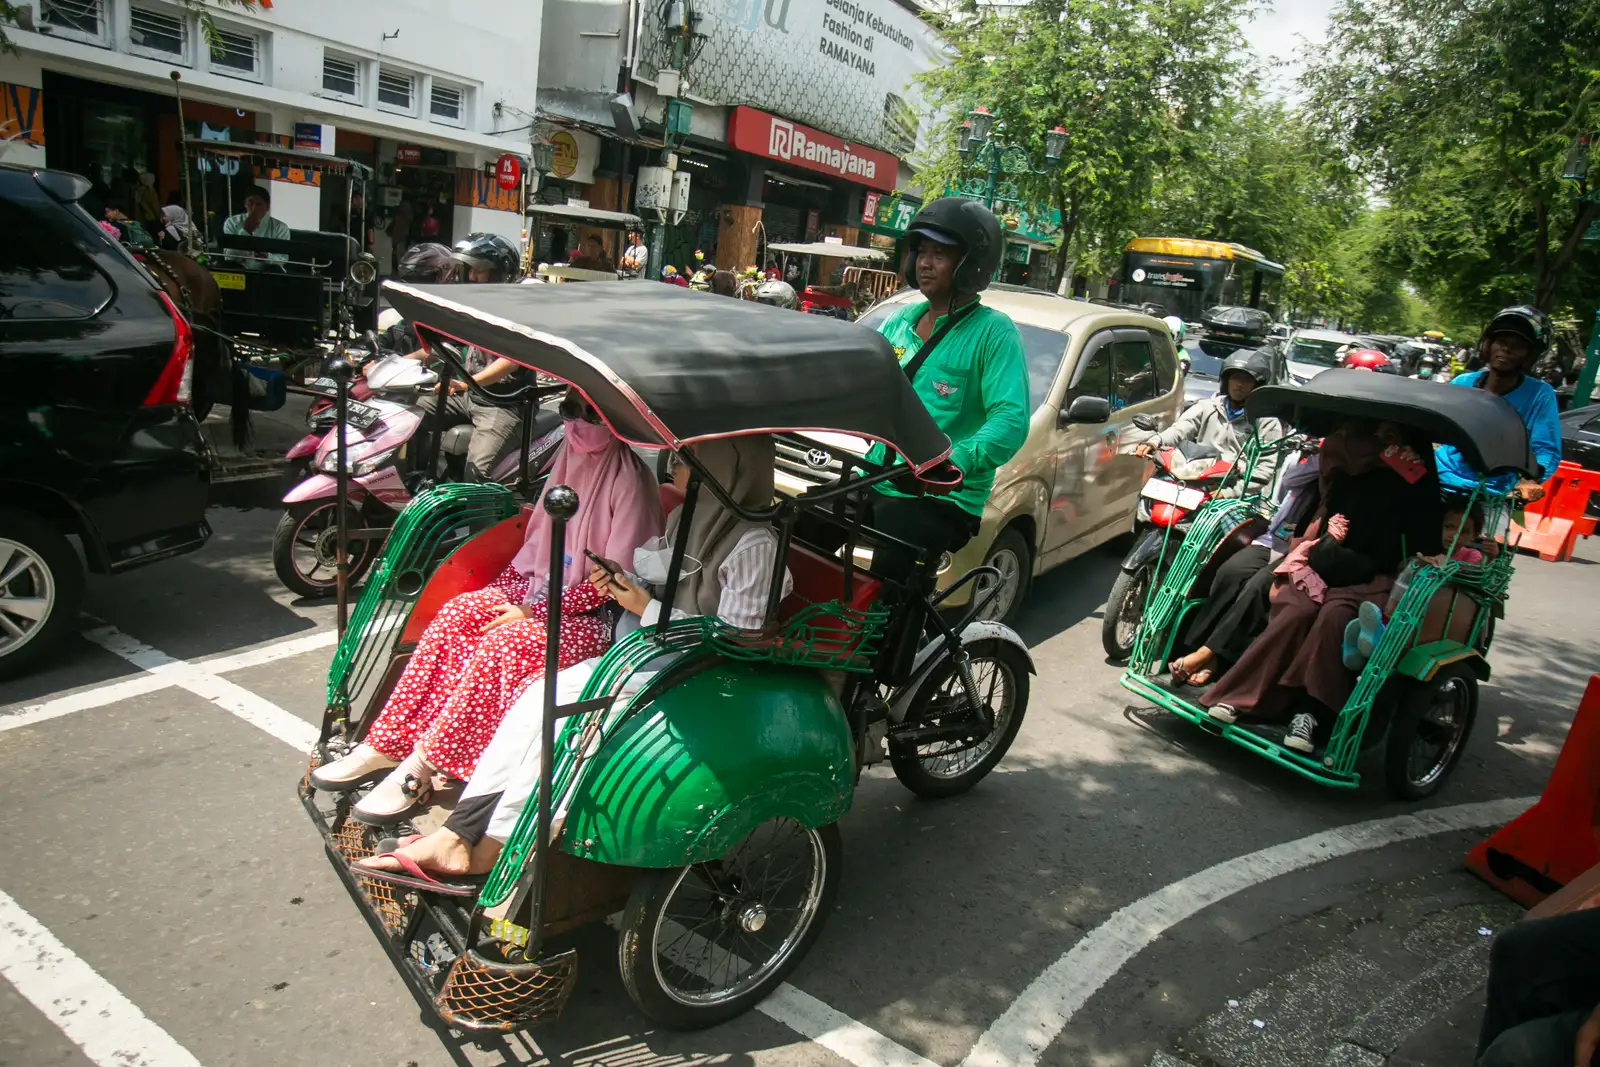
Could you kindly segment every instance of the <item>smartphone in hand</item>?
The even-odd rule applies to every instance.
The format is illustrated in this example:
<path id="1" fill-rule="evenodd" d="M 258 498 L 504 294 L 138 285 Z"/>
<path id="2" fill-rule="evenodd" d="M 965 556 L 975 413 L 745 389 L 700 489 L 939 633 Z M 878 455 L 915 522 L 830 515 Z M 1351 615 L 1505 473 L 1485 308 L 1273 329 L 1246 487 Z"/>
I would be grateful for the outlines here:
<path id="1" fill-rule="evenodd" d="M 583 553 L 597 566 L 607 573 L 611 578 L 623 578 L 623 571 L 619 565 L 600 556 L 586 548 Z"/>
<path id="2" fill-rule="evenodd" d="M 1426 467 L 1408 455 L 1406 450 L 1396 445 L 1390 445 L 1381 452 L 1381 459 L 1404 478 L 1409 484 L 1414 484 L 1426 474 Z"/>

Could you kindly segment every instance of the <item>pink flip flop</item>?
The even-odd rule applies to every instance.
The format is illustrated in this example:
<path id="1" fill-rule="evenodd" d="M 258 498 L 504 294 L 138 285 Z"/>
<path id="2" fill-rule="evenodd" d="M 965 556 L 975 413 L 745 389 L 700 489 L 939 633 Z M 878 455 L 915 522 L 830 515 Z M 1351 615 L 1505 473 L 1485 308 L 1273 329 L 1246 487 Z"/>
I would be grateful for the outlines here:
<path id="1" fill-rule="evenodd" d="M 413 860 L 399 853 L 388 853 L 388 857 L 401 865 L 402 871 L 392 871 L 373 868 L 361 863 L 351 863 L 350 870 L 356 877 L 370 879 L 443 895 L 466 897 L 475 896 L 480 892 L 486 875 L 464 876 L 460 880 L 446 881 L 435 877 L 424 870 Z"/>

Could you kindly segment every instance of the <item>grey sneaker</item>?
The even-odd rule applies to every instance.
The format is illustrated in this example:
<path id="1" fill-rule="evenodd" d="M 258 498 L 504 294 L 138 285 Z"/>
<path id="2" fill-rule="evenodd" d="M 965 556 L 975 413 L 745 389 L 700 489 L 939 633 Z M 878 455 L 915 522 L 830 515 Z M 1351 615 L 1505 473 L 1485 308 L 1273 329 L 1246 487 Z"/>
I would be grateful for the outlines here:
<path id="1" fill-rule="evenodd" d="M 1233 706 L 1225 703 L 1220 703 L 1206 709 L 1208 716 L 1215 721 L 1226 724 L 1233 724 L 1237 722 L 1238 712 Z"/>
<path id="2" fill-rule="evenodd" d="M 1285 747 L 1305 755 L 1311 755 L 1314 751 L 1314 733 L 1317 725 L 1315 717 L 1309 713 L 1303 712 L 1297 714 L 1292 718 L 1288 733 L 1283 743 Z"/>

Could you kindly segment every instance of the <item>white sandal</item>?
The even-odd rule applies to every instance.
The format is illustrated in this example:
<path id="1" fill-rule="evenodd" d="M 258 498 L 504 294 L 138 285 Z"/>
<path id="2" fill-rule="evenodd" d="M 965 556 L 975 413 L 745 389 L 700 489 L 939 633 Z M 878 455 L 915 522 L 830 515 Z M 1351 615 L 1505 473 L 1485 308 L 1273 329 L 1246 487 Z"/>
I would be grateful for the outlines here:
<path id="1" fill-rule="evenodd" d="M 431 797 L 433 772 L 424 759 L 420 751 L 415 750 L 352 808 L 351 815 L 363 824 L 379 827 L 392 826 L 426 805 Z"/>
<path id="2" fill-rule="evenodd" d="M 310 783 L 314 788 L 327 792 L 347 792 L 378 780 L 386 775 L 397 765 L 397 761 L 385 756 L 366 743 L 361 743 L 340 759 L 318 767 L 310 772 Z"/>
<path id="3" fill-rule="evenodd" d="M 1227 724 L 1233 724 L 1237 722 L 1239 712 L 1231 704 L 1220 703 L 1207 708 L 1207 713 L 1210 718 L 1220 723 Z"/>

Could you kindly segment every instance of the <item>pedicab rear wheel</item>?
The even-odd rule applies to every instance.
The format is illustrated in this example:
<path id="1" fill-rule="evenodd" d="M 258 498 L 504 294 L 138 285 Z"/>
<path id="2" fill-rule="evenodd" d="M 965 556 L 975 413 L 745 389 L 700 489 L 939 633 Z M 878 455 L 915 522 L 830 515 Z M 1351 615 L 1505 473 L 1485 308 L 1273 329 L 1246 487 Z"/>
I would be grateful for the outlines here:
<path id="1" fill-rule="evenodd" d="M 983 640 L 965 646 L 978 696 L 988 707 L 993 722 L 986 733 L 915 743 L 890 735 L 890 759 L 897 778 L 914 793 L 927 799 L 941 799 L 968 791 L 992 771 L 1011 746 L 1025 714 L 1029 692 L 1029 665 L 1022 651 L 1001 640 Z M 952 660 L 946 659 L 921 682 L 909 705 L 904 727 L 909 730 L 959 725 L 971 721 L 976 713 L 966 707 L 964 689 Z"/>
<path id="2" fill-rule="evenodd" d="M 714 861 L 683 867 L 647 871 L 636 881 L 623 917 L 618 948 L 619 967 L 625 988 L 638 1008 L 653 1021 L 673 1029 L 697 1029 L 715 1025 L 747 1012 L 778 986 L 814 943 L 838 893 L 842 848 L 836 823 L 812 829 L 782 817 L 762 823 L 726 855 Z"/>
<path id="3" fill-rule="evenodd" d="M 1441 667 L 1430 681 L 1408 681 L 1390 724 L 1384 755 L 1385 777 L 1392 792 L 1401 799 L 1420 800 L 1437 792 L 1461 758 L 1475 718 L 1478 701 L 1478 681 L 1471 668 L 1461 662 Z"/>

